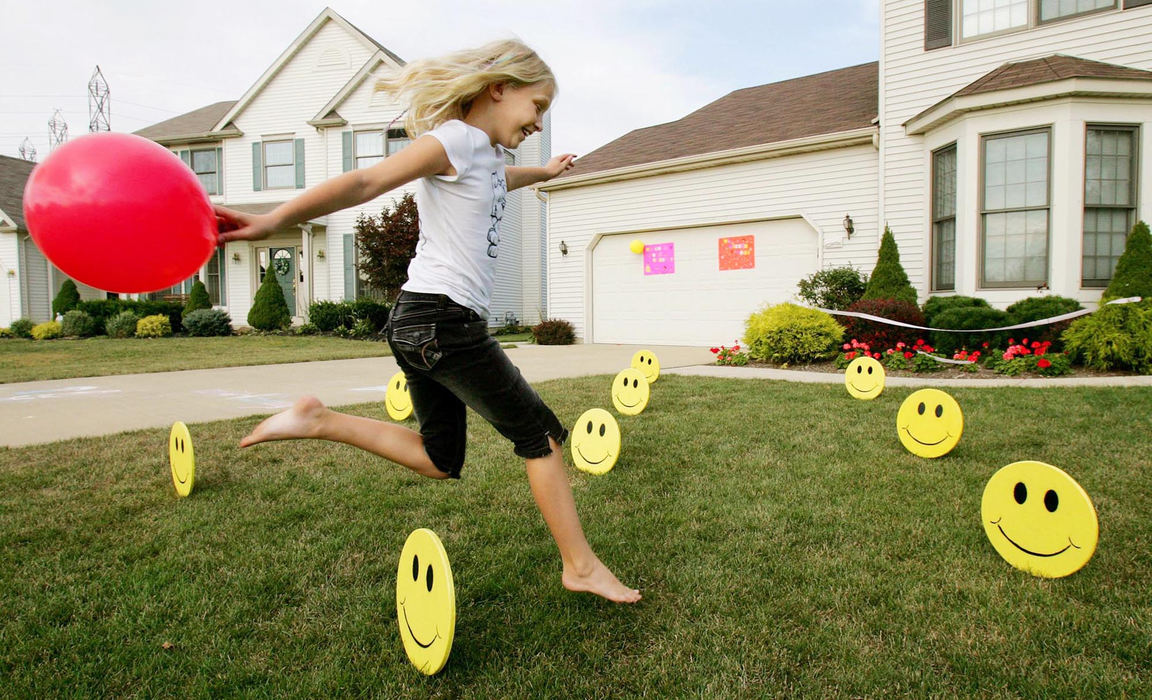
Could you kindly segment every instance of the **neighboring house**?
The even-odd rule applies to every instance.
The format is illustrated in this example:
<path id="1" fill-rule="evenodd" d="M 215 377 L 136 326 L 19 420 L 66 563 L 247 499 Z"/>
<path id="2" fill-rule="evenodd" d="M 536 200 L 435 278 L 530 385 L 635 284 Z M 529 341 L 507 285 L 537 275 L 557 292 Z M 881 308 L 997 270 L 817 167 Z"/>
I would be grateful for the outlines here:
<path id="1" fill-rule="evenodd" d="M 1152 0 L 883 0 L 879 62 L 734 92 L 678 121 L 632 132 L 583 157 L 567 176 L 539 186 L 549 198 L 549 316 L 571 320 L 584 342 L 713 345 L 729 343 L 743 334 L 743 320 L 757 307 L 794 298 L 798 281 L 820 268 L 849 265 L 870 273 L 885 224 L 891 227 L 920 302 L 934 294 L 978 295 L 1001 307 L 1028 296 L 1057 293 L 1093 306 L 1109 280 L 1131 224 L 1150 217 L 1152 148 L 1147 137 L 1152 119 Z M 648 245 L 643 256 L 628 252 L 633 239 Z"/>
<path id="2" fill-rule="evenodd" d="M 200 178 L 214 203 L 253 213 L 264 213 L 299 194 L 301 190 L 352 169 L 371 166 L 409 143 L 400 116 L 404 108 L 385 95 L 374 91 L 375 73 L 403 66 L 402 60 L 330 9 L 325 9 L 239 100 L 213 104 L 135 132 L 176 152 Z M 377 215 L 411 188 L 401 188 L 363 205 L 335 213 L 278 232 L 262 242 L 232 242 L 216 252 L 199 273 L 214 305 L 229 312 L 236 326 L 244 325 L 256 291 L 269 269 L 276 275 L 296 323 L 304 322 L 313 301 L 352 299 L 371 292 L 358 272 L 354 252 L 354 226 L 360 214 Z M 543 309 L 544 207 L 530 190 L 510 192 L 502 224 L 496 287 L 493 292 L 490 325 L 502 325 L 509 315 L 524 323 L 539 321 Z M 541 166 L 550 159 L 549 122 L 544 130 L 507 155 L 510 164 Z M 178 296 L 190 291 L 192 279 L 151 297 Z M 0 252 L 0 263 L 8 265 L 10 243 L 5 236 Z M 79 286 L 83 298 L 103 298 L 104 293 Z M 48 298 L 65 278 L 58 272 Z"/>
<path id="3" fill-rule="evenodd" d="M 24 218 L 22 201 L 25 184 L 36 163 L 0 155 L 0 327 L 8 327 L 14 320 L 25 317 L 43 321 L 51 319 L 51 276 L 53 270 L 31 240 Z"/>

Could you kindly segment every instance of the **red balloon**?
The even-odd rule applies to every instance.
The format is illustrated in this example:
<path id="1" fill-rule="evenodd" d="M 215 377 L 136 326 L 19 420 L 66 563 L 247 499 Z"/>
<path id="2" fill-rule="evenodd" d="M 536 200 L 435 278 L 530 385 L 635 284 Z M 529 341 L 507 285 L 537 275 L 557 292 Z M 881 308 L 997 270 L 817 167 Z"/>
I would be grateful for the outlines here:
<path id="1" fill-rule="evenodd" d="M 97 289 L 120 293 L 143 293 L 171 287 L 192 276 L 211 256 L 217 245 L 217 221 L 205 190 L 192 170 L 176 155 L 153 141 L 134 135 L 106 132 L 81 136 L 57 148 L 31 174 L 25 188 L 23 203 L 28 230 L 37 246 L 52 263 L 71 278 Z"/>

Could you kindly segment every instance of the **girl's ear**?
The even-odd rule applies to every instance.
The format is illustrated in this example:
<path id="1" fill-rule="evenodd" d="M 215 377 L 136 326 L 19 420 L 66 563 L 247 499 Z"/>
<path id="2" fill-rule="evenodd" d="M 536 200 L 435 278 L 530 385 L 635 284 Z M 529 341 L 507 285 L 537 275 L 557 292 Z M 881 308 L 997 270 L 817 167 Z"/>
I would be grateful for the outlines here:
<path id="1" fill-rule="evenodd" d="M 502 82 L 500 83 L 493 83 L 488 86 L 488 93 L 492 100 L 497 102 L 502 100 L 507 84 Z"/>

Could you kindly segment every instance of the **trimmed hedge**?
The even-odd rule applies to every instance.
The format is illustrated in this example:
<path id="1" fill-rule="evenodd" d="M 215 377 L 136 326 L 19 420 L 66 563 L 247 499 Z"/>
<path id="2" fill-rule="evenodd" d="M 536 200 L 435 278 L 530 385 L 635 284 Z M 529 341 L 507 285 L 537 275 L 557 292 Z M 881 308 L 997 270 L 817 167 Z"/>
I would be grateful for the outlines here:
<path id="1" fill-rule="evenodd" d="M 919 339 L 925 338 L 927 332 L 853 317 L 838 317 L 839 322 L 845 326 L 844 338 L 848 340 L 854 339 L 867 344 L 873 352 L 880 352 L 889 348 L 895 348 L 899 341 L 911 346 Z M 849 311 L 867 314 L 918 326 L 926 326 L 924 315 L 916 304 L 892 299 L 863 299 L 849 306 Z"/>
<path id="2" fill-rule="evenodd" d="M 1007 312 L 1011 324 L 1018 324 L 1052 317 L 1079 310 L 1083 308 L 1077 300 L 1059 296 L 1043 296 L 1024 299 L 1009 306 Z M 1051 343 L 1048 352 L 1053 354 L 1063 351 L 1062 333 L 1070 327 L 1072 321 L 1062 321 L 1041 326 L 1014 331 L 1015 337 L 1025 336 L 1032 340 Z"/>
<path id="3" fill-rule="evenodd" d="M 97 323 L 97 334 L 105 333 L 107 320 L 124 311 L 132 311 L 137 317 L 142 317 L 160 314 L 168 317 L 170 325 L 174 332 L 180 332 L 182 328 L 181 320 L 183 307 L 179 302 L 156 301 L 121 299 L 81 301 L 76 308 L 89 314 Z"/>
<path id="4" fill-rule="evenodd" d="M 34 340 L 43 340 L 59 338 L 61 335 L 61 322 L 49 321 L 38 324 L 31 329 L 31 335 Z"/>
<path id="5" fill-rule="evenodd" d="M 231 336 L 232 332 L 231 318 L 224 310 L 208 308 L 210 309 L 197 309 L 190 312 L 183 318 L 184 331 L 190 336 L 199 337 Z"/>
<path id="6" fill-rule="evenodd" d="M 935 327 L 953 329 L 980 329 L 1000 327 L 1011 325 L 1011 321 L 1007 312 L 998 309 L 975 306 L 949 308 L 935 317 Z M 988 349 L 1005 349 L 1008 337 L 1014 337 L 1012 331 L 1004 331 L 985 333 L 950 333 L 934 330 L 931 334 L 931 343 L 938 354 L 949 357 L 957 350 L 964 348 L 972 350 L 980 350 L 982 355 L 987 355 L 987 351 L 983 347 L 983 343 L 989 343 Z M 1031 336 L 1025 332 L 1023 336 Z"/>
<path id="7" fill-rule="evenodd" d="M 768 306 L 750 315 L 745 324 L 745 341 L 748 354 L 752 359 L 780 364 L 806 363 L 821 359 L 830 359 L 835 355 L 843 334 L 843 328 L 827 313 L 789 303 Z"/>
<path id="8" fill-rule="evenodd" d="M 151 338 L 168 337 L 173 334 L 171 325 L 167 316 L 163 315 L 155 315 L 142 318 L 138 321 L 135 336 L 141 338 Z"/>
<path id="9" fill-rule="evenodd" d="M 542 322 L 531 329 L 537 345 L 569 345 L 575 342 L 574 328 L 570 322 L 560 319 L 549 319 Z"/>
<path id="10" fill-rule="evenodd" d="M 991 308 L 990 304 L 982 298 L 959 295 L 952 295 L 948 296 L 932 296 L 925 302 L 923 309 L 926 325 L 932 327 L 937 327 L 933 320 L 941 313 L 952 308 L 970 308 L 974 307 L 985 308 Z"/>

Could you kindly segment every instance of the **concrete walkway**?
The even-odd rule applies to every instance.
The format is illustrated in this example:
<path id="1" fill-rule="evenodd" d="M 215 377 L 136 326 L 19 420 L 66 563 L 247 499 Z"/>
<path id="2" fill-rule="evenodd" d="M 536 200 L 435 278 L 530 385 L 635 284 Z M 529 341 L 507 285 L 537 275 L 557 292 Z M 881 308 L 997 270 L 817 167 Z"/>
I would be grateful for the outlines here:
<path id="1" fill-rule="evenodd" d="M 288 407 L 302 394 L 316 395 L 330 407 L 383 400 L 388 380 L 398 369 L 392 357 L 374 358 L 101 377 L 8 384 L 0 384 L 0 446 L 18 446 L 146 428 L 170 426 L 176 420 L 193 423 L 273 413 Z M 632 355 L 643 346 L 629 345 L 588 344 L 567 346 L 520 346 L 506 352 L 531 383 L 568 377 L 613 374 L 629 365 Z M 652 346 L 662 365 L 662 374 L 835 383 L 843 382 L 843 374 L 757 368 L 718 367 L 708 348 Z M 1152 386 L 1152 376 L 1030 379 L 1005 378 L 992 380 L 888 377 L 890 386 L 1041 387 L 1068 386 Z"/>

